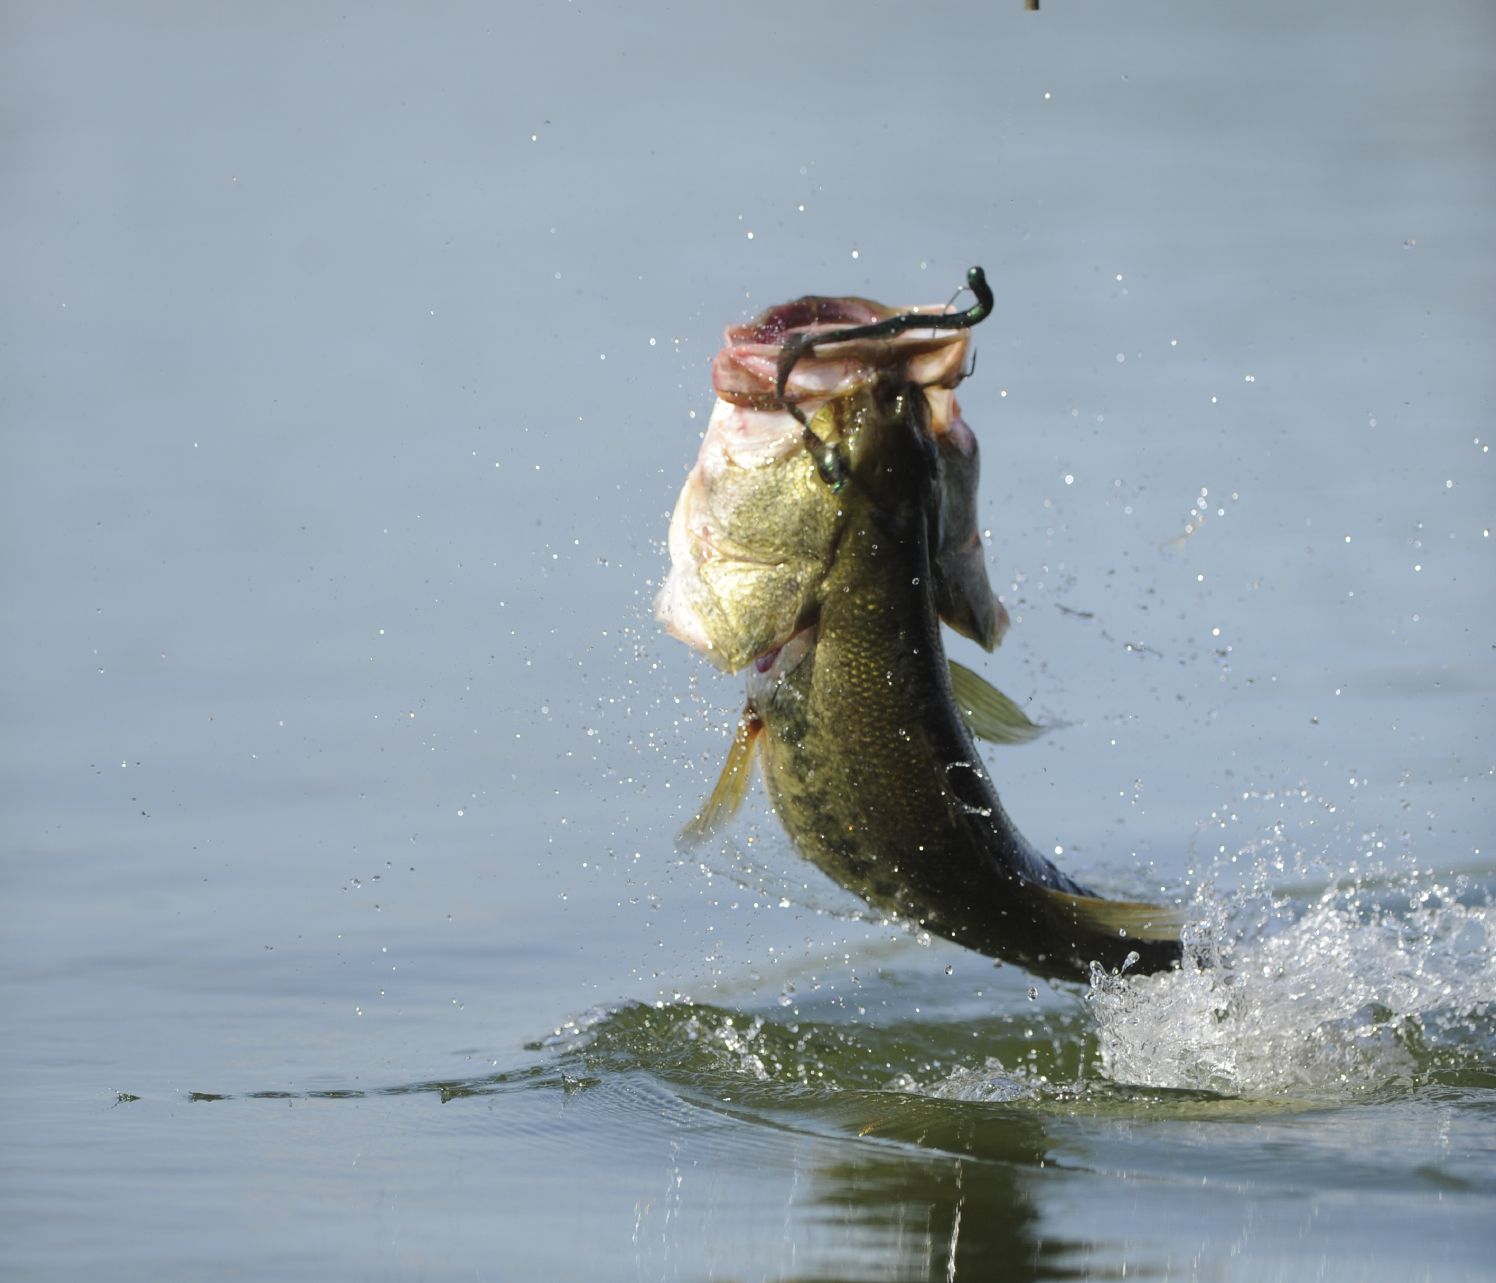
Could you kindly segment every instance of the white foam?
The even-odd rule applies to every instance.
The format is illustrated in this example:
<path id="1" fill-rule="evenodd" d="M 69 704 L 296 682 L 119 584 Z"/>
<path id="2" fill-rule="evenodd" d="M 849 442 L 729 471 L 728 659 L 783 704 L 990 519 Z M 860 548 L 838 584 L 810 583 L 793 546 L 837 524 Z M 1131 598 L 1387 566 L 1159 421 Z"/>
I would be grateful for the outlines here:
<path id="1" fill-rule="evenodd" d="M 1182 972 L 1154 976 L 1094 975 L 1088 1001 L 1096 1023 L 1102 1075 L 1118 1084 L 1202 1090 L 1237 1096 L 1345 1099 L 1420 1076 L 1442 1047 L 1474 1052 L 1489 1060 L 1492 1010 L 1496 1005 L 1496 919 L 1463 878 L 1446 885 L 1404 874 L 1395 881 L 1362 873 L 1331 886 L 1315 897 L 1293 901 L 1256 887 L 1222 898 L 1198 896 L 1186 942 L 1191 961 Z"/>

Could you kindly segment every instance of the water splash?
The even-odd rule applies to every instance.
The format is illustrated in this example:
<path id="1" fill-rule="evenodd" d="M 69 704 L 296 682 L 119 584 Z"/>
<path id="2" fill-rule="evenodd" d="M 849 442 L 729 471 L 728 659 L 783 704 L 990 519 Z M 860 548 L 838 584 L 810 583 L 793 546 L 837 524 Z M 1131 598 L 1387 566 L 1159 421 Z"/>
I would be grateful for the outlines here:
<path id="1" fill-rule="evenodd" d="M 1346 1099 L 1401 1085 L 1450 1079 L 1488 1064 L 1496 1030 L 1496 924 L 1488 897 L 1463 877 L 1446 883 L 1420 882 L 1417 877 L 1361 874 L 1328 887 L 1307 902 L 1252 888 L 1218 899 L 1202 893 L 1185 943 L 1192 963 L 1178 973 L 1154 976 L 1094 975 L 1087 1000 L 1096 1021 L 1101 1075 L 1115 1083 L 1203 1091 L 1233 1096 Z"/>

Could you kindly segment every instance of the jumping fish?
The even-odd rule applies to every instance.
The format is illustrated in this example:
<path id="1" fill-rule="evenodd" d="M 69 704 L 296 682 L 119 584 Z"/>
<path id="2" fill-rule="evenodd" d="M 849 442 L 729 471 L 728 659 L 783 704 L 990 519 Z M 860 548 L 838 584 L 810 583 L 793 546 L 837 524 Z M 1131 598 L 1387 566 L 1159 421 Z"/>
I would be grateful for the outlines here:
<path id="1" fill-rule="evenodd" d="M 1153 972 L 1180 960 L 1179 913 L 1163 906 L 1099 898 L 1040 854 L 1011 823 L 972 736 L 1015 744 L 1040 731 L 1011 700 L 944 654 L 941 621 L 991 651 L 1009 623 L 990 587 L 976 515 L 978 444 L 954 397 L 965 372 L 970 328 L 989 313 L 993 299 L 980 267 L 967 278 L 978 303 L 962 313 L 940 305 L 901 312 L 858 298 L 806 297 L 768 310 L 749 324 L 729 327 L 712 369 L 718 401 L 669 525 L 671 569 L 656 599 L 656 615 L 671 632 L 729 671 L 747 670 L 747 700 L 716 787 L 684 836 L 700 839 L 728 819 L 745 796 L 757 757 L 773 807 L 799 853 L 868 903 L 981 953 L 1057 978 L 1085 979 L 1092 964 Z"/>

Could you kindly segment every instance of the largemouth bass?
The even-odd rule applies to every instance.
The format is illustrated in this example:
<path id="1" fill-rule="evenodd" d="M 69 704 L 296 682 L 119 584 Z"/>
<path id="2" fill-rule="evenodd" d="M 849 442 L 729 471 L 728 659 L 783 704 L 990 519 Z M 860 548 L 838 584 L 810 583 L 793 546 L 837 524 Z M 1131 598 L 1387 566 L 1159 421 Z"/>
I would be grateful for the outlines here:
<path id="1" fill-rule="evenodd" d="M 712 370 L 718 403 L 673 515 L 670 532 L 671 571 L 655 602 L 665 627 L 730 671 L 748 669 L 748 697 L 721 778 L 686 836 L 708 834 L 733 813 L 745 795 L 757 757 L 774 810 L 801 855 L 870 904 L 974 950 L 1055 978 L 1085 978 L 1093 961 L 1108 969 L 1164 970 L 1180 958 L 1178 914 L 1167 907 L 1099 899 L 1038 852 L 1010 822 L 972 736 L 1017 743 L 1038 732 L 1019 709 L 975 674 L 946 660 L 941 620 L 991 650 L 1008 621 L 990 588 L 976 519 L 977 445 L 953 395 L 965 372 L 969 329 L 992 305 L 980 268 L 972 270 L 978 304 L 964 315 L 939 306 L 901 313 L 861 299 L 808 297 L 769 310 L 747 326 L 730 327 Z"/>

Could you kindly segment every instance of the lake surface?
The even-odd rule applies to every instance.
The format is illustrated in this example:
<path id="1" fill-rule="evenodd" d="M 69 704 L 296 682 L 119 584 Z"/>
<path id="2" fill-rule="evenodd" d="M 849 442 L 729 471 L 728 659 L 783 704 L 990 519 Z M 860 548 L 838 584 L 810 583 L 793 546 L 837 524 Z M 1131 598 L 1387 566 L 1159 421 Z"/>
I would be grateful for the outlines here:
<path id="1" fill-rule="evenodd" d="M 1496 1278 L 1496 613 L 1495 352 L 1496 18 L 1484 3 L 1047 6 L 1028 14 L 1017 1 L 940 7 L 447 6 L 438 11 L 11 5 L 4 16 L 0 481 L 4 626 L 0 1272 L 12 1279 L 830 1279 L 1467 1280 Z M 1057 729 L 1035 745 L 988 755 L 1009 812 L 1067 870 L 1106 890 L 1182 903 L 1205 971 L 1054 986 L 875 917 L 798 862 L 758 795 L 724 842 L 684 856 L 673 837 L 715 777 L 742 694 L 653 624 L 667 515 L 711 406 L 707 365 L 724 325 L 807 291 L 916 303 L 947 299 L 978 262 L 999 296 L 961 402 L 982 443 L 990 567 L 1016 625 L 993 658 L 952 649 Z"/>

